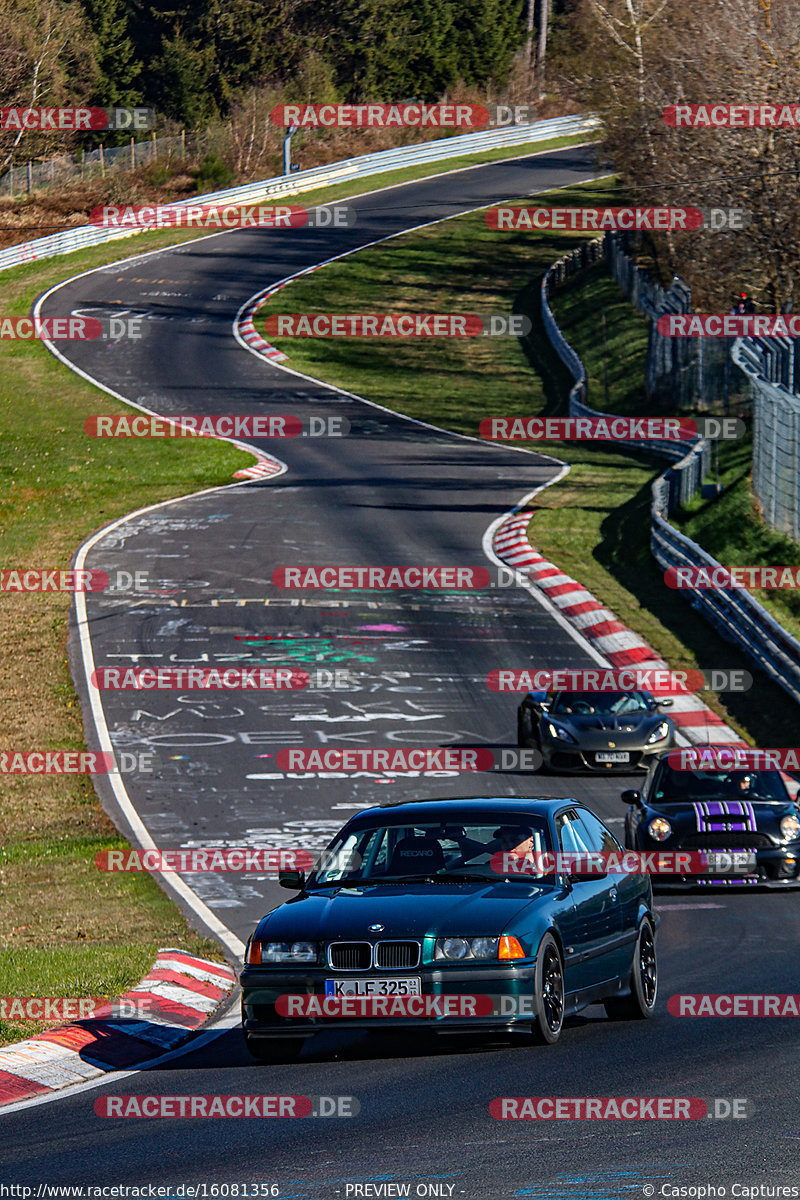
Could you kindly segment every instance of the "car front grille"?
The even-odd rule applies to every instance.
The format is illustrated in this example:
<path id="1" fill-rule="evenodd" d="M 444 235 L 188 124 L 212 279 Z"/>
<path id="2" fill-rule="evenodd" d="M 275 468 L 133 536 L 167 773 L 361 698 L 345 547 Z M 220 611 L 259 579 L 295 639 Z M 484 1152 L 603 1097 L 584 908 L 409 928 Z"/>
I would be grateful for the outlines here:
<path id="1" fill-rule="evenodd" d="M 370 969 L 372 958 L 372 945 L 368 942 L 339 942 L 330 944 L 328 951 L 328 961 L 331 968 L 337 970 L 362 971 Z"/>
<path id="2" fill-rule="evenodd" d="M 759 833 L 731 831 L 713 831 L 688 835 L 681 840 L 681 848 L 688 849 L 754 850 L 767 848 L 771 848 L 774 844 L 767 835 Z"/>
<path id="3" fill-rule="evenodd" d="M 409 969 L 418 966 L 421 956 L 421 943 L 417 941 L 387 941 L 374 944 L 364 941 L 331 943 L 328 949 L 328 963 L 331 969 L 341 971 L 367 971 L 373 966 L 378 969 L 391 970 Z"/>
<path id="4" fill-rule="evenodd" d="M 413 941 L 386 941 L 377 943 L 375 950 L 375 967 L 386 969 L 406 969 L 415 967 L 419 964 L 421 950 L 420 943 Z"/>

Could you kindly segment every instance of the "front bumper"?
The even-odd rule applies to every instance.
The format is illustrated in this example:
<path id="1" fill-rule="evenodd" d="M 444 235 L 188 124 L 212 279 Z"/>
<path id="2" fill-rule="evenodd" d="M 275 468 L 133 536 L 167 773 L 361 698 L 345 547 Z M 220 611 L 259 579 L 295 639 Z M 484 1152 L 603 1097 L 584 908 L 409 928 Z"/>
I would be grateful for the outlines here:
<path id="1" fill-rule="evenodd" d="M 607 752 L 609 747 L 600 746 L 589 748 L 558 741 L 543 740 L 541 750 L 545 766 L 552 771 L 562 773 L 627 774 L 647 770 L 653 757 L 660 754 L 670 746 L 665 743 L 658 743 L 651 747 L 643 747 L 639 745 L 635 747 L 624 746 L 618 748 L 629 754 L 629 761 L 624 763 L 609 763 L 597 762 L 595 754 Z"/>
<path id="2" fill-rule="evenodd" d="M 653 886 L 660 890 L 690 888 L 713 888 L 730 890 L 760 888 L 783 889 L 800 887 L 800 844 L 794 843 L 788 846 L 779 846 L 754 850 L 756 861 L 754 870 L 745 874 L 740 873 L 718 874 L 713 873 L 653 876 Z M 693 853 L 703 852 L 696 847 L 673 847 L 661 843 L 657 846 L 642 847 L 647 850 L 683 850 Z M 716 853 L 734 852 L 737 848 L 733 843 L 728 851 L 723 847 L 713 847 Z"/>
<path id="3" fill-rule="evenodd" d="M 425 1029 L 448 1033 L 507 1031 L 529 1025 L 532 1018 L 530 1003 L 534 988 L 535 962 L 527 960 L 521 965 L 476 967 L 471 969 L 422 967 L 407 973 L 420 977 L 422 996 L 492 995 L 521 1001 L 520 1007 L 526 1010 L 519 1014 L 499 1012 L 491 1016 L 459 1017 L 366 1016 L 291 1018 L 279 1015 L 275 1009 L 278 996 L 297 995 L 325 997 L 325 980 L 339 976 L 353 977 L 352 973 L 333 972 L 327 967 L 310 967 L 289 971 L 284 967 L 245 966 L 240 977 L 242 992 L 242 1025 L 247 1036 L 261 1038 L 310 1036 L 323 1030 L 372 1030 Z M 358 972 L 360 979 L 392 977 L 389 971 Z"/>

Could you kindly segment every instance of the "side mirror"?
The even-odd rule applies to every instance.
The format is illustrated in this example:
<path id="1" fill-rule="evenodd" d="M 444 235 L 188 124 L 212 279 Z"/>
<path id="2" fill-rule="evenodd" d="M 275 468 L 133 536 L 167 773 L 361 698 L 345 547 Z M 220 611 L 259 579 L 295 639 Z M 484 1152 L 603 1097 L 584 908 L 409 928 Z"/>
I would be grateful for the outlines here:
<path id="1" fill-rule="evenodd" d="M 278 875 L 278 881 L 279 885 L 285 888 L 293 890 L 303 890 L 306 880 L 306 872 L 299 870 L 281 870 Z"/>
<path id="2" fill-rule="evenodd" d="M 548 694 L 546 691 L 534 691 L 528 693 L 526 697 L 526 702 L 536 709 L 542 711 L 546 710 L 549 705 Z"/>
<path id="3" fill-rule="evenodd" d="M 672 697 L 664 697 L 656 701 L 657 706 L 662 708 L 666 708 L 674 706 L 674 701 Z"/>
<path id="4" fill-rule="evenodd" d="M 571 883 L 586 881 L 590 881 L 599 879 L 606 878 L 608 872 L 596 870 L 589 872 L 574 872 L 569 874 L 568 878 Z"/>
<path id="5" fill-rule="evenodd" d="M 642 796 L 640 791 L 630 789 L 622 792 L 621 797 L 622 802 L 627 806 L 633 806 L 642 807 Z"/>

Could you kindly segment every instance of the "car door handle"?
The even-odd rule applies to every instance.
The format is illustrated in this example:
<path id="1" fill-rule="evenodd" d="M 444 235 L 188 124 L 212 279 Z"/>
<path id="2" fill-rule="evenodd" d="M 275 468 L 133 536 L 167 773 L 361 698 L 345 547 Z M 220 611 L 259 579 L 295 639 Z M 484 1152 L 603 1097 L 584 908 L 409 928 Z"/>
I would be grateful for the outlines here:
<path id="1" fill-rule="evenodd" d="M 610 898 L 612 902 L 616 902 L 618 897 L 617 896 L 617 892 L 616 887 L 612 887 L 610 891 Z"/>

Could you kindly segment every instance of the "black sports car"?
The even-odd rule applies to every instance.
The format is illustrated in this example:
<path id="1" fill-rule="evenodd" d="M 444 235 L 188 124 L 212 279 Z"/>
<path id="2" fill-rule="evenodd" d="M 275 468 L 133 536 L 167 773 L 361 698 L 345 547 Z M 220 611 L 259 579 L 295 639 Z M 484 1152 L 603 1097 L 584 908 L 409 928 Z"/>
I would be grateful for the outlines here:
<path id="1" fill-rule="evenodd" d="M 529 692 L 518 708 L 518 744 L 522 747 L 534 747 L 541 752 L 544 766 L 560 772 L 582 771 L 623 772 L 646 768 L 653 756 L 673 746 L 675 735 L 674 723 L 660 711 L 673 703 L 670 698 L 656 699 L 647 691 L 605 692 Z"/>
<path id="2" fill-rule="evenodd" d="M 629 806 L 625 824 L 625 846 L 633 850 L 705 851 L 709 868 L 701 875 L 660 876 L 653 880 L 656 885 L 770 886 L 775 887 L 797 886 L 800 882 L 800 814 L 779 771 L 742 769 L 726 771 L 678 770 L 664 758 L 653 764 L 641 791 L 623 791 L 622 800 Z M 731 858 L 737 852 L 735 868 Z"/>

